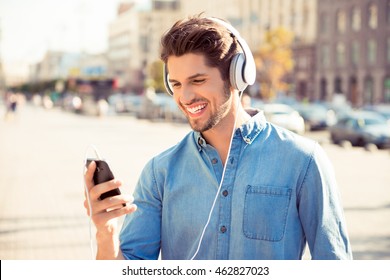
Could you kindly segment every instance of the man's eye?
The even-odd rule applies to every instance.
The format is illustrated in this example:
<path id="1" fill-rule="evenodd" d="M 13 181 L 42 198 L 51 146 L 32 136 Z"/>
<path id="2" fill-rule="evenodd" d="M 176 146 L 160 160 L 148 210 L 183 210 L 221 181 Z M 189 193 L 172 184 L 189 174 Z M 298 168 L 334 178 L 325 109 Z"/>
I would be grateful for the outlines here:
<path id="1" fill-rule="evenodd" d="M 178 83 L 172 83 L 171 86 L 173 88 L 177 88 L 181 85 Z"/>
<path id="2" fill-rule="evenodd" d="M 192 83 L 197 84 L 201 84 L 206 80 L 204 79 L 197 79 L 192 81 L 194 82 Z"/>

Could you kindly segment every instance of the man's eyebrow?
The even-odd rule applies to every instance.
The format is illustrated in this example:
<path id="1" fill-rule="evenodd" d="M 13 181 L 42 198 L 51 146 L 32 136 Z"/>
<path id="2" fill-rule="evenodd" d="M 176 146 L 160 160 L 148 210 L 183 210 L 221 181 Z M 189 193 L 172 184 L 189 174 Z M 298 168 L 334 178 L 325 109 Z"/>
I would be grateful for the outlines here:
<path id="1" fill-rule="evenodd" d="M 186 79 L 189 80 L 194 79 L 202 76 L 206 76 L 208 74 L 204 73 L 197 73 L 195 74 L 190 76 Z M 177 80 L 173 79 L 169 79 L 169 82 L 173 83 L 174 82 L 178 82 Z"/>

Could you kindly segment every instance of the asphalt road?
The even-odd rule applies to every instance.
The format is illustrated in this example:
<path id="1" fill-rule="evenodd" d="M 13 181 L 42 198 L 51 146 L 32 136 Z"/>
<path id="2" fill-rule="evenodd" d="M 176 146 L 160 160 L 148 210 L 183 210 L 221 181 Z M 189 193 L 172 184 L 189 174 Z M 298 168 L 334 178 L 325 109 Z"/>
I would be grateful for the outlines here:
<path id="1" fill-rule="evenodd" d="M 56 109 L 50 110 L 26 105 L 20 109 L 17 116 L 10 120 L 3 120 L 4 106 L 0 107 L 0 259 L 90 259 L 89 222 L 83 207 L 84 192 L 82 177 L 85 154 L 94 155 L 89 147 L 92 143 L 98 148 L 101 155 L 108 159 L 116 177 L 122 179 L 125 184 L 123 191 L 131 192 L 144 165 L 152 156 L 178 142 L 189 130 L 188 125 L 159 122 L 141 121 L 129 116 L 110 116 L 103 118 L 81 116 Z M 329 143 L 327 132 L 315 132 L 306 134 L 321 143 L 334 165 L 344 206 L 352 248 L 355 259 L 390 259 L 390 155 L 389 150 L 367 151 L 362 148 L 343 148 Z"/>

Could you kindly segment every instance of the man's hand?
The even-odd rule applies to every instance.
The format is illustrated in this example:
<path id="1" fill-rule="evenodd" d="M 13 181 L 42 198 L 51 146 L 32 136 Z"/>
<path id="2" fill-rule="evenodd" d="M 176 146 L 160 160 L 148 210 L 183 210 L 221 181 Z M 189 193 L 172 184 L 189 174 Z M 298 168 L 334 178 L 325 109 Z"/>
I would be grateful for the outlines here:
<path id="1" fill-rule="evenodd" d="M 91 161 L 84 176 L 85 182 L 89 196 L 89 203 L 85 192 L 86 199 L 85 197 L 84 206 L 87 210 L 88 215 L 90 216 L 97 230 L 96 236 L 98 248 L 97 258 L 106 258 L 110 259 L 119 258 L 123 258 L 119 248 L 119 234 L 118 217 L 134 212 L 137 208 L 135 204 L 132 204 L 133 200 L 133 196 L 123 194 L 106 198 L 102 200 L 99 199 L 100 195 L 108 191 L 121 187 L 122 183 L 118 180 L 114 179 L 105 183 L 94 185 L 93 180 L 93 175 L 96 168 L 96 163 Z M 122 205 L 126 203 L 126 207 Z"/>

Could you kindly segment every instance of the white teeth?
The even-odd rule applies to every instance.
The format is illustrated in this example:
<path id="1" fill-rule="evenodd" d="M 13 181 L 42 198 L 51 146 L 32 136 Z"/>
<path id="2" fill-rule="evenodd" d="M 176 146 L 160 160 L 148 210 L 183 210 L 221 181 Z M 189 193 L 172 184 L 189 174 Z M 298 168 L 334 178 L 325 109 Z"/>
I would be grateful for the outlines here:
<path id="1" fill-rule="evenodd" d="M 195 114 L 207 106 L 204 104 L 203 105 L 199 105 L 191 108 L 189 107 L 187 107 L 187 109 L 190 113 Z"/>

